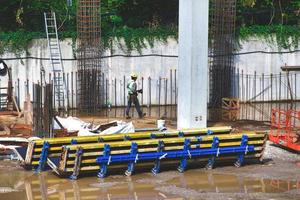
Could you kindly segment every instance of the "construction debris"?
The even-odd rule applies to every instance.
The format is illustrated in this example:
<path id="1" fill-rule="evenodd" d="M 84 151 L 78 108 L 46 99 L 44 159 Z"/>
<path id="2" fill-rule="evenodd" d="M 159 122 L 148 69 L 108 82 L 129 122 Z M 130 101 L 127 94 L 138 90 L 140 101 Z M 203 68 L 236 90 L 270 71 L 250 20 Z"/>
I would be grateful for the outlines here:
<path id="1" fill-rule="evenodd" d="M 74 133 L 76 132 L 78 136 L 86 136 L 98 134 L 106 134 L 111 133 L 109 134 L 118 133 L 124 133 L 135 132 L 133 124 L 120 121 L 114 121 L 106 123 L 104 123 L 96 125 L 92 123 L 85 122 L 78 118 L 69 116 L 71 117 L 66 118 L 56 117 L 53 128 L 56 130 L 60 129 L 64 129 L 69 133 Z"/>
<path id="2" fill-rule="evenodd" d="M 17 115 L 9 113 L 1 114 L 4 112 L 1 112 L 0 115 L 0 135 L 3 136 L 9 136 L 13 137 L 17 136 L 28 137 L 32 136 L 32 125 L 30 125 L 24 124 L 24 118 L 21 118 Z"/>
<path id="3" fill-rule="evenodd" d="M 4 136 L 9 135 L 10 135 L 10 129 L 5 125 L 0 123 L 0 136 L 6 135 Z"/>

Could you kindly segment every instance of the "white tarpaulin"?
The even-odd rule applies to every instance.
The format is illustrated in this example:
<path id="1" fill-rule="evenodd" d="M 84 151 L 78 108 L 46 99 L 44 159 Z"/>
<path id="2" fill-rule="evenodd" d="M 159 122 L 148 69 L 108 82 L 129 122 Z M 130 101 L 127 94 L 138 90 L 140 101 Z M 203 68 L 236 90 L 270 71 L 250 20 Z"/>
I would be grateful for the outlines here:
<path id="1" fill-rule="evenodd" d="M 102 135 L 110 134 L 125 133 L 131 133 L 135 131 L 134 127 L 132 123 L 133 122 L 125 123 L 127 122 L 118 121 L 117 124 L 119 125 L 111 127 L 99 133 L 95 133 L 90 131 L 89 129 L 85 128 L 80 129 L 78 133 L 78 136 L 88 136 L 97 134 Z"/>
<path id="2" fill-rule="evenodd" d="M 131 133 L 135 132 L 135 130 L 134 126 L 132 122 L 127 123 L 122 121 L 118 121 L 118 126 L 111 127 L 101 132 L 100 134 L 107 134 L 124 133 Z"/>
<path id="3" fill-rule="evenodd" d="M 90 124 L 83 121 L 78 118 L 69 116 L 71 117 L 69 117 L 66 118 L 56 117 L 57 119 L 64 128 L 67 129 L 68 132 L 73 132 L 78 131 L 83 128 L 90 126 Z M 54 119 L 54 129 L 60 129 L 60 127 Z"/>
<path id="4" fill-rule="evenodd" d="M 108 134 L 125 133 L 134 132 L 135 130 L 133 125 L 132 122 L 126 123 L 127 122 L 118 121 L 116 126 L 111 127 L 101 132 L 94 131 L 101 125 L 96 126 L 89 123 L 87 123 L 75 117 L 71 117 L 65 118 L 57 117 L 57 119 L 65 129 L 69 132 L 73 132 L 78 131 L 78 136 L 87 136 L 99 134 Z M 60 129 L 59 125 L 54 121 L 54 129 Z"/>

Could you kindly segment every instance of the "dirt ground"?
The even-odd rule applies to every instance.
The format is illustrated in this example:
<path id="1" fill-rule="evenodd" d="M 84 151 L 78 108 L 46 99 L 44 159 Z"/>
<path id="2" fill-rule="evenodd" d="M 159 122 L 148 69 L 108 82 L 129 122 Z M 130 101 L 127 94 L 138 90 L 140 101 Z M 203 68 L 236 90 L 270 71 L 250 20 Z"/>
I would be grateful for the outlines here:
<path id="1" fill-rule="evenodd" d="M 133 118 L 128 120 L 124 118 L 108 118 L 88 116 L 83 116 L 85 117 L 80 117 L 80 119 L 86 122 L 97 124 L 105 123 L 116 120 L 117 121 L 122 121 L 131 122 L 133 123 L 135 128 L 139 129 L 144 128 L 156 128 L 157 126 L 157 118 L 151 117 L 147 117 L 143 119 Z M 215 122 L 209 121 L 208 123 L 208 127 L 227 126 L 232 126 L 234 132 L 249 131 L 253 130 L 260 131 L 269 130 L 271 125 L 265 122 L 253 121 L 244 120 L 246 121 L 237 121 L 219 122 Z M 177 125 L 176 121 L 170 120 L 166 120 L 166 125 L 169 130 L 175 130 L 177 129 Z"/>
<path id="2" fill-rule="evenodd" d="M 143 119 L 134 118 L 130 119 L 126 119 L 123 117 L 114 117 L 106 118 L 108 117 L 90 116 L 81 116 L 77 118 L 79 118 L 84 121 L 88 123 L 97 124 L 102 124 L 107 123 L 113 121 L 119 121 L 132 122 L 136 129 L 149 128 L 157 128 L 157 117 L 146 117 Z M 263 122 L 253 121 L 237 121 L 233 122 L 227 121 L 229 122 L 208 122 L 208 126 L 212 127 L 213 126 L 232 126 L 235 132 L 239 132 L 247 130 L 270 130 L 269 124 Z M 21 125 L 21 127 L 24 123 L 24 118 L 20 118 L 14 115 L 0 115 L 0 136 L 6 136 L 8 131 L 3 129 L 3 125 L 7 127 L 17 127 L 16 129 L 11 129 L 9 134 L 12 136 L 22 136 L 23 133 L 27 137 L 31 132 L 27 130 L 22 131 L 21 129 L 16 126 Z M 175 121 L 166 119 L 166 125 L 169 130 L 176 130 L 177 125 Z"/>

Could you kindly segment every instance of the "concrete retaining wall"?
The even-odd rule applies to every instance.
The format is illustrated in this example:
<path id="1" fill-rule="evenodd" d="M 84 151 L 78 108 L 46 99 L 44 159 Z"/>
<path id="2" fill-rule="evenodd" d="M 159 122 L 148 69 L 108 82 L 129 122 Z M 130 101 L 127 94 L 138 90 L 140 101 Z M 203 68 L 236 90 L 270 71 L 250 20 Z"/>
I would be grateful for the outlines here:
<path id="1" fill-rule="evenodd" d="M 175 78 L 175 74 L 178 64 L 178 58 L 174 57 L 148 56 L 142 57 L 116 57 L 103 59 L 103 71 L 107 78 L 109 85 L 109 95 L 107 99 L 114 105 L 124 105 L 126 102 L 126 89 L 124 95 L 124 76 L 125 78 L 125 85 L 129 78 L 130 72 L 135 72 L 139 74 L 139 87 L 142 87 L 142 76 L 143 78 L 143 86 L 144 92 L 142 101 L 144 105 L 153 104 L 175 103 L 177 92 Z M 295 53 L 283 54 L 264 54 L 260 53 L 247 55 L 242 55 L 236 56 L 236 67 L 245 74 L 250 74 L 254 75 L 255 70 L 259 76 L 263 73 L 266 75 L 274 74 L 275 75 L 281 72 L 280 67 L 286 63 L 288 65 L 300 65 L 300 52 Z M 46 74 L 46 81 L 49 80 L 48 74 L 51 72 L 50 61 L 34 59 L 25 59 L 23 60 L 9 60 L 5 62 L 12 68 L 12 75 L 15 87 L 19 88 L 19 92 L 21 107 L 25 96 L 25 91 L 27 79 L 29 83 L 29 92 L 32 92 L 32 82 L 36 83 L 41 80 L 40 71 L 44 67 Z M 172 39 L 168 39 L 167 43 L 159 42 L 155 42 L 154 47 L 142 49 L 142 54 L 174 55 L 178 55 L 178 44 L 176 40 Z M 277 47 L 272 46 L 261 39 L 253 38 L 249 40 L 242 42 L 239 52 L 258 51 L 278 51 Z M 29 54 L 24 53 L 22 56 L 28 56 L 48 58 L 47 41 L 43 39 L 37 39 L 32 42 L 28 49 Z M 63 58 L 73 58 L 72 41 L 66 38 L 61 44 L 62 54 Z M 76 72 L 76 61 L 63 61 L 65 72 L 71 76 L 71 72 Z M 117 44 L 112 51 L 106 51 L 104 55 L 120 54 L 124 54 L 123 50 Z M 0 87 L 6 85 L 7 79 L 1 76 L 0 81 Z M 300 76 L 299 73 L 293 81 L 294 85 L 300 82 Z M 6 53 L 2 58 L 10 58 L 16 56 L 10 53 Z M 237 93 L 242 93 L 242 88 L 247 86 L 240 83 Z M 257 83 L 254 97 L 262 89 Z M 295 88 L 295 93 L 300 95 L 300 86 Z M 73 105 L 76 105 L 76 91 L 74 91 Z M 274 88 L 273 90 L 278 92 L 271 95 L 275 97 L 279 95 L 279 90 Z M 71 95 L 71 77 L 69 77 L 69 86 Z M 132 52 L 132 55 L 139 55 L 139 52 Z M 74 78 L 73 85 L 73 90 L 76 90 Z M 151 79 L 151 89 L 149 85 L 149 76 Z M 283 85 L 287 84 L 283 79 Z M 115 99 L 115 92 L 117 96 Z"/>

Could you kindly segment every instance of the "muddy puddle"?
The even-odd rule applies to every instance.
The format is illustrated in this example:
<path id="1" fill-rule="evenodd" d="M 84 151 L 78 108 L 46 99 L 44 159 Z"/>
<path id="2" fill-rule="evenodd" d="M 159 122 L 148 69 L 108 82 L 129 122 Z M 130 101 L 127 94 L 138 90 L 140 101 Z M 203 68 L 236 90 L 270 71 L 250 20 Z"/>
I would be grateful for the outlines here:
<path id="1" fill-rule="evenodd" d="M 44 172 L 39 174 L 29 171 L 25 171 L 10 161 L 0 161 L 0 199 L 8 200 L 59 199 L 65 200 L 66 199 L 135 199 L 133 200 L 142 199 L 156 200 L 165 199 L 171 200 L 190 199 L 285 199 L 299 199 L 300 193 L 300 181 L 287 181 L 272 179 L 251 178 L 243 177 L 238 175 L 226 175 L 219 172 L 200 170 L 190 170 L 182 174 L 175 171 L 171 171 L 163 172 L 155 176 L 150 173 L 145 173 L 137 174 L 131 177 L 117 176 L 110 176 L 104 179 L 99 179 L 95 177 L 85 177 L 75 181 L 59 178 L 50 172 Z"/>

